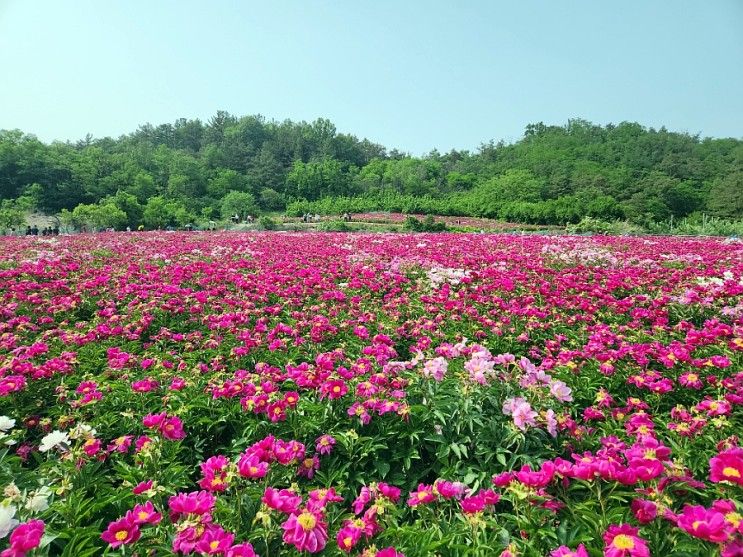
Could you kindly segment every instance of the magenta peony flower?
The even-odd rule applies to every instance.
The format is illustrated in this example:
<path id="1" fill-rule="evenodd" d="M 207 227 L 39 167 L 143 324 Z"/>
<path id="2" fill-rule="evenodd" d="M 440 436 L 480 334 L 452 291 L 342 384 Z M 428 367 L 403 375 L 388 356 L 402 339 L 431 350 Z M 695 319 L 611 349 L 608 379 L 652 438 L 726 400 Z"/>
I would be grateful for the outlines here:
<path id="1" fill-rule="evenodd" d="M 294 545 L 298 551 L 307 551 L 310 553 L 316 553 L 321 551 L 325 548 L 328 538 L 327 529 L 327 525 L 321 512 L 305 509 L 299 514 L 292 513 L 286 521 L 281 525 L 284 531 L 283 540 L 285 543 Z"/>
<path id="2" fill-rule="evenodd" d="M 619 525 L 610 525 L 604 534 L 603 537 L 605 543 L 604 552 L 605 557 L 650 557 L 650 553 L 646 541 L 638 536 L 639 529 L 627 524 L 621 524 Z"/>
<path id="3" fill-rule="evenodd" d="M 108 542 L 112 548 L 116 548 L 120 546 L 130 544 L 136 542 L 141 536 L 141 532 L 132 517 L 128 512 L 126 516 L 108 524 L 107 530 L 102 533 L 100 537 L 104 541 Z"/>

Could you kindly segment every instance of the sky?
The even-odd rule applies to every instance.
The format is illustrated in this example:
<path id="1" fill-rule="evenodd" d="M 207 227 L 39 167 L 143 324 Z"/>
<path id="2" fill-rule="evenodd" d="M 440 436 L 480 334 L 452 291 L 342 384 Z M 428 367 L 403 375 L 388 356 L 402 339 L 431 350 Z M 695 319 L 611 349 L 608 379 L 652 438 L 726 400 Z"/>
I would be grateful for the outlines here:
<path id="1" fill-rule="evenodd" d="M 46 141 L 112 136 L 133 132 L 139 124 L 172 122 L 181 117 L 207 119 L 221 109 L 237 115 L 261 114 L 272 120 L 329 118 L 339 130 L 417 155 L 433 150 L 472 149 L 489 140 L 517 141 L 528 123 L 564 124 L 572 117 L 603 123 L 628 121 L 713 137 L 743 137 L 743 0 L 524 0 L 507 2 L 496 0 L 265 0 L 260 2 L 233 0 L 0 0 L 0 129 L 19 128 Z"/>

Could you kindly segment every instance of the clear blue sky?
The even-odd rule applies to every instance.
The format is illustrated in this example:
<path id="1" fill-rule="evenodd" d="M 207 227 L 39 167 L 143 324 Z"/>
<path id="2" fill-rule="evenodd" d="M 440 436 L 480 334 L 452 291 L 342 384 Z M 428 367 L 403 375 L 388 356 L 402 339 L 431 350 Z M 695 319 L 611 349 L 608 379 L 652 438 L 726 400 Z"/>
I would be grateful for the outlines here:
<path id="1" fill-rule="evenodd" d="M 182 117 L 207 119 L 220 108 L 238 115 L 261 113 L 268 118 L 306 120 L 327 116 L 339 129 L 417 154 L 433 149 L 476 148 L 481 141 L 519 138 L 527 122 L 563 123 L 576 116 L 603 123 L 627 120 L 710 136 L 743 137 L 743 0 L 529 0 L 525 1 L 301 0 L 228 1 L 224 0 L 0 0 L 0 128 L 19 128 L 47 140 L 121 135 L 148 121 L 156 125 Z"/>

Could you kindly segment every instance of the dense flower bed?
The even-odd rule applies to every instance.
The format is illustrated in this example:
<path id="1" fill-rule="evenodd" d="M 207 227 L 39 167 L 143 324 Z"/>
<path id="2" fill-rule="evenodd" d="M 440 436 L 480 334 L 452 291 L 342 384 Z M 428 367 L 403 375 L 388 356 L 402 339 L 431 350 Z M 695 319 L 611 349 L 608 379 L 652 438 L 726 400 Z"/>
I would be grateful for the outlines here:
<path id="1" fill-rule="evenodd" d="M 0 513 L 2 556 L 111 554 L 260 556 L 306 553 L 376 556 L 419 555 L 630 556 L 743 555 L 743 448 L 739 448 L 743 388 L 743 244 L 710 240 L 544 237 L 492 235 L 146 233 L 1 240 L 0 249 L 0 479 L 4 493 Z"/>

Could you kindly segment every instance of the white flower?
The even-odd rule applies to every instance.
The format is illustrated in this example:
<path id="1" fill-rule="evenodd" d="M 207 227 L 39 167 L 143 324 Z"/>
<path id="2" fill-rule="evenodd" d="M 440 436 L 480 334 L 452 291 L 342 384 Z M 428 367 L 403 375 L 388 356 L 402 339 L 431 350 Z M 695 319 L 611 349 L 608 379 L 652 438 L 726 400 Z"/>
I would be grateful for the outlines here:
<path id="1" fill-rule="evenodd" d="M 46 452 L 58 446 L 63 444 L 65 445 L 69 444 L 70 439 L 67 433 L 56 430 L 43 437 L 39 449 L 42 452 Z"/>
<path id="2" fill-rule="evenodd" d="M 3 492 L 6 497 L 12 501 L 19 501 L 21 498 L 21 491 L 13 481 L 5 487 Z"/>
<path id="3" fill-rule="evenodd" d="M 9 505 L 0 504 L 0 538 L 3 538 L 9 534 L 19 523 L 19 521 L 14 519 L 16 507 Z"/>
<path id="4" fill-rule="evenodd" d="M 34 512 L 41 512 L 45 510 L 49 507 L 48 503 L 48 499 L 51 494 L 51 490 L 48 487 L 44 486 L 32 493 L 26 503 L 25 508 Z"/>
<path id="5" fill-rule="evenodd" d="M 96 430 L 90 426 L 84 423 L 80 423 L 75 426 L 70 432 L 70 439 L 80 439 L 82 438 L 87 439 L 95 436 Z"/>
<path id="6" fill-rule="evenodd" d="M 14 427 L 17 421 L 6 416 L 0 416 L 0 432 L 4 433 Z"/>

